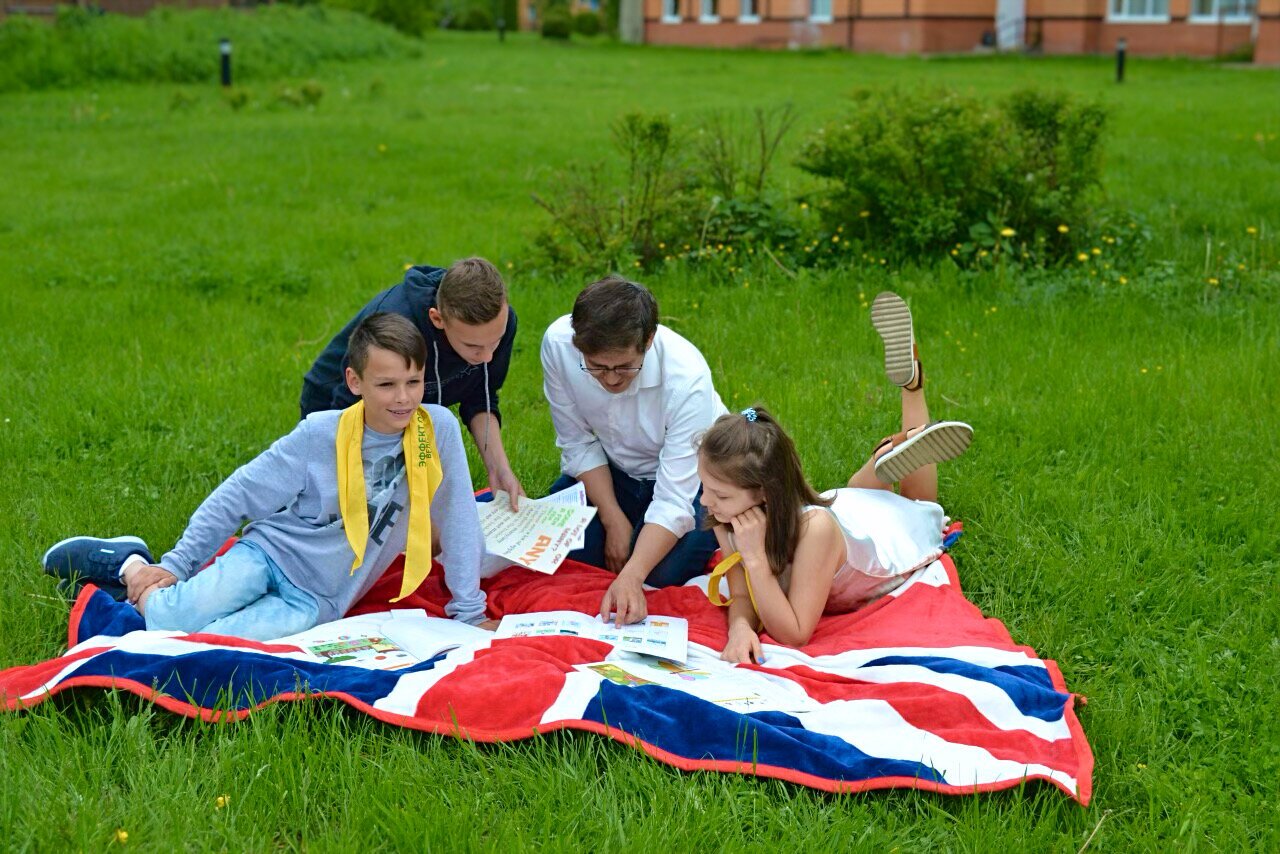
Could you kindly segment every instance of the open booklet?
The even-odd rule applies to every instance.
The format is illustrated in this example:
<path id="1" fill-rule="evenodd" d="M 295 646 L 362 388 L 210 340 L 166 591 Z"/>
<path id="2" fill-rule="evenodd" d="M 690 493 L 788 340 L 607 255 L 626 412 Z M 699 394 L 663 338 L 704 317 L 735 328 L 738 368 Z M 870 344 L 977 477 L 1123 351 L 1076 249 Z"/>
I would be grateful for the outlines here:
<path id="1" fill-rule="evenodd" d="M 688 664 L 659 660 L 642 655 L 612 654 L 605 661 L 575 665 L 575 670 L 596 675 L 605 680 L 627 687 L 654 685 L 675 689 L 735 712 L 744 713 L 768 710 L 799 714 L 812 710 L 814 705 L 795 684 L 779 677 L 771 677 L 759 672 L 735 667 L 713 657 L 705 648 L 692 655 Z"/>
<path id="2" fill-rule="evenodd" d="M 678 617 L 650 615 L 641 622 L 620 627 L 601 621 L 599 617 L 572 611 L 549 611 L 508 615 L 503 618 L 495 634 L 495 638 L 530 637 L 557 635 L 578 636 L 607 642 L 622 650 L 649 655 L 678 662 L 686 661 L 688 653 L 688 621 Z"/>
<path id="3" fill-rule="evenodd" d="M 388 670 L 405 668 L 457 648 L 493 638 L 492 632 L 453 620 L 429 616 L 421 609 L 405 609 L 351 617 L 319 625 L 304 632 L 278 639 L 272 642 L 296 645 L 301 648 L 305 657 L 316 662 Z"/>
<path id="4" fill-rule="evenodd" d="M 587 505 L 585 491 L 580 483 L 571 488 L 538 500 L 519 497 L 519 512 L 511 512 L 508 494 L 503 491 L 495 491 L 493 501 L 479 504 L 478 508 L 487 554 L 543 573 L 553 573 L 573 549 L 582 548 L 585 529 L 596 514 L 596 509 Z"/>

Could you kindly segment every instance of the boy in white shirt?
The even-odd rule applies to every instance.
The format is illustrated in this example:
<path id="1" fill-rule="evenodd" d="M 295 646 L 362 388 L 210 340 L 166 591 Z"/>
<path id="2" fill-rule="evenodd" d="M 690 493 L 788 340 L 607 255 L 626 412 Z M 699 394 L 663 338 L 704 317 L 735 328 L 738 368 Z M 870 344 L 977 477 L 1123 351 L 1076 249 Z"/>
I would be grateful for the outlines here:
<path id="1" fill-rule="evenodd" d="M 618 573 L 601 602 L 602 618 L 616 610 L 618 624 L 642 620 L 647 613 L 642 584 L 657 586 L 679 585 L 702 572 L 717 543 L 703 524 L 695 441 L 726 409 L 714 388 L 707 362 L 693 344 L 658 322 L 657 300 L 642 286 L 613 275 L 586 287 L 576 298 L 572 314 L 555 320 L 544 335 L 541 350 L 544 384 L 561 453 L 563 474 L 550 489 L 554 493 L 581 481 L 598 516 L 587 529 L 585 547 L 569 557 Z"/>

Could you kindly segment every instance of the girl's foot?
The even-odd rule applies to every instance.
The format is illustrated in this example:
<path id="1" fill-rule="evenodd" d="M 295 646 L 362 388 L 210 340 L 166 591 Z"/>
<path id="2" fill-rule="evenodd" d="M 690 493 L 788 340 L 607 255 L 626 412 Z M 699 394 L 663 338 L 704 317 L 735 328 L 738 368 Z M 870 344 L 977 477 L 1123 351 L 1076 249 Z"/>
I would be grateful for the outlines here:
<path id="1" fill-rule="evenodd" d="M 875 474 L 880 481 L 891 484 L 897 482 L 918 469 L 955 458 L 963 454 L 971 443 L 973 431 L 969 425 L 962 422 L 944 421 L 935 422 L 899 433 L 884 439 L 873 452 Z"/>
<path id="2" fill-rule="evenodd" d="M 923 375 L 917 356 L 913 335 L 913 327 L 910 309 L 902 298 L 891 292 L 881 292 L 873 301 L 871 312 L 872 323 L 884 343 L 886 373 L 890 381 L 903 388 L 914 391 L 922 387 Z"/>

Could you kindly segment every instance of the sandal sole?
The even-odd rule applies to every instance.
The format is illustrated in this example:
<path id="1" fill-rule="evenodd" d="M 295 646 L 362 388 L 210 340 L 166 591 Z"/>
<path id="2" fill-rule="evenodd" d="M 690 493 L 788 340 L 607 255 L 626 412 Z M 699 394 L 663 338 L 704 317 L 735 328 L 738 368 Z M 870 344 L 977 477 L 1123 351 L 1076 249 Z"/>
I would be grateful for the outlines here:
<path id="1" fill-rule="evenodd" d="M 890 382 L 902 387 L 910 384 L 914 377 L 913 323 L 909 307 L 898 295 L 887 291 L 879 294 L 873 302 L 871 313 L 873 326 L 882 339 L 885 351 L 885 370 Z"/>
<path id="2" fill-rule="evenodd" d="M 962 422 L 937 422 L 899 445 L 876 460 L 875 471 L 877 478 L 886 483 L 896 483 L 920 468 L 953 459 L 963 454 L 971 444 L 973 431 L 969 425 Z"/>

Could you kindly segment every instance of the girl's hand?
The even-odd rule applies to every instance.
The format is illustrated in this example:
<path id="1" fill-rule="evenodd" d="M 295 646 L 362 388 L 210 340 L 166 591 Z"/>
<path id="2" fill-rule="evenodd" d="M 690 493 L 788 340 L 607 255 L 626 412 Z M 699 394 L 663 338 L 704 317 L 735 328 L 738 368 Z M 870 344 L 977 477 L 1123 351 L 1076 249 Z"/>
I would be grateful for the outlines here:
<path id="1" fill-rule="evenodd" d="M 763 663 L 764 659 L 761 645 L 758 634 L 745 622 L 739 622 L 730 627 L 728 639 L 724 650 L 720 656 L 722 660 L 734 663 Z"/>
<path id="2" fill-rule="evenodd" d="M 764 511 L 760 506 L 755 506 L 734 517 L 732 522 L 734 538 L 740 552 L 744 557 L 761 558 L 765 557 L 765 536 L 767 519 Z"/>

